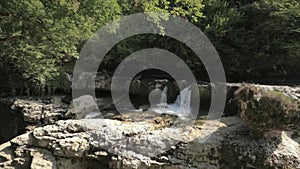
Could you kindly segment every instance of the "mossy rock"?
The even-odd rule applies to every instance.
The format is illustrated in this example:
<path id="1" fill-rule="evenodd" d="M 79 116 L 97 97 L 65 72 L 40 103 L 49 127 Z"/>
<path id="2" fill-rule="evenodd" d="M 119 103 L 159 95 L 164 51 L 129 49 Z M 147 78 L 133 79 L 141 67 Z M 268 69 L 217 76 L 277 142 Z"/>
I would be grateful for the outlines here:
<path id="1" fill-rule="evenodd" d="M 257 133 L 261 134 L 268 131 L 277 130 L 287 131 L 292 130 L 296 130 L 300 129 L 300 103 L 299 99 L 294 98 L 283 92 L 274 90 L 267 90 L 261 87 L 253 85 L 245 85 L 235 92 L 235 96 L 239 103 L 239 108 L 241 112 L 241 118 L 243 119 L 253 132 L 251 133 Z"/>

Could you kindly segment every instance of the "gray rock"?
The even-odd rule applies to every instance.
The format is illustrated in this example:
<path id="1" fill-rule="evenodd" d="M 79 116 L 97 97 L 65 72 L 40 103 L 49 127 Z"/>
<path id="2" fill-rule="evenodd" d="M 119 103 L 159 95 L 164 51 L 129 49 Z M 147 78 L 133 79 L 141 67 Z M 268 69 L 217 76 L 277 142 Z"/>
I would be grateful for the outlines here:
<path id="1" fill-rule="evenodd" d="M 12 101 L 11 106 L 11 112 L 22 117 L 25 124 L 27 130 L 32 130 L 32 128 L 49 124 L 53 124 L 57 121 L 59 120 L 66 119 L 65 115 L 70 107 L 68 105 L 61 102 L 59 97 L 53 97 L 53 101 L 50 103 L 45 103 L 41 100 L 33 99 L 24 99 L 16 98 Z"/>
<path id="2" fill-rule="evenodd" d="M 67 118 L 76 118 L 76 113 L 67 107 L 62 107 L 54 101 L 49 104 L 27 99 L 12 100 L 13 111 L 23 115 L 27 125 L 32 125 L 31 131 L 17 137 L 8 142 L 0 145 L 0 168 L 59 168 L 76 168 L 80 169 L 91 168 L 136 169 L 157 168 L 164 169 L 223 168 L 227 169 L 236 168 L 272 168 L 295 169 L 300 168 L 300 160 L 299 129 L 297 123 L 286 123 L 285 118 L 274 116 L 261 117 L 261 113 L 285 115 L 282 106 L 287 102 L 280 102 L 279 107 L 271 107 L 270 98 L 274 99 L 272 92 L 284 94 L 284 98 L 295 100 L 299 99 L 299 89 L 280 86 L 273 86 L 255 85 L 259 92 L 252 95 L 248 95 L 252 88 L 245 88 L 243 84 L 228 84 L 228 89 L 233 89 L 226 95 L 230 95 L 232 103 L 242 105 L 248 101 L 256 104 L 247 104 L 247 109 L 242 109 L 242 119 L 237 116 L 231 117 L 224 117 L 219 121 L 197 120 L 189 123 L 175 124 L 176 116 L 154 114 L 150 112 L 137 112 L 116 116 L 110 119 L 63 120 Z M 264 137 L 253 138 L 250 134 L 253 129 L 257 128 L 266 120 L 272 120 L 264 132 Z M 268 96 L 265 108 L 259 105 L 263 102 L 254 95 Z M 204 96 L 210 93 L 209 85 L 201 91 Z M 206 135 L 213 133 L 206 141 L 202 142 Z M 295 131 L 285 132 L 277 131 L 287 129 Z M 233 93 L 237 90 L 236 98 L 233 98 Z M 253 117 L 258 120 L 253 124 Z M 276 119 L 280 120 L 274 123 Z"/>
<path id="3" fill-rule="evenodd" d="M 282 132 L 272 133 L 267 138 L 253 139 L 249 136 L 249 129 L 245 126 L 243 121 L 238 117 L 228 117 L 222 119 L 221 122 L 213 121 L 196 120 L 193 124 L 181 126 L 172 129 L 173 132 L 163 132 L 169 131 L 166 124 L 159 121 L 155 118 L 145 121 L 135 122 L 104 119 L 71 120 L 59 121 L 52 125 L 36 128 L 31 132 L 17 137 L 10 142 L 0 145 L 0 166 L 8 168 L 37 168 L 41 167 L 45 168 L 104 168 L 125 169 L 162 168 L 160 169 L 215 168 L 300 168 L 300 145 Z M 214 131 L 211 137 L 205 142 L 201 142 L 201 138 L 211 131 Z M 167 144 L 172 145 L 166 149 Z M 158 153 L 153 153 L 155 149 Z"/>

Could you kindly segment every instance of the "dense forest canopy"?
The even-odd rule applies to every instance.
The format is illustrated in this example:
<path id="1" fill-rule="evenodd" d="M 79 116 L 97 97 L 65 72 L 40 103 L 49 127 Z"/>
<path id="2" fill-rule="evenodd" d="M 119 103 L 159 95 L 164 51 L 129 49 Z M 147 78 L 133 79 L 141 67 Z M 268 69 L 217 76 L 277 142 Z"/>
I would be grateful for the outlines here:
<path id="1" fill-rule="evenodd" d="M 153 0 L 149 1 L 139 0 L 55 0 L 51 1 L 43 0 L 1 0 L 0 5 L 0 12 L 1 23 L 0 36 L 1 49 L 0 60 L 0 88 L 15 94 L 42 94 L 50 91 L 50 88 L 64 88 L 66 84 L 65 72 L 71 73 L 67 66 L 66 62 L 77 58 L 81 48 L 87 39 L 91 37 L 100 27 L 119 17 L 139 12 L 166 12 L 190 21 L 200 28 L 212 42 L 218 51 L 225 69 L 228 80 L 242 80 L 254 78 L 277 77 L 283 79 L 299 75 L 300 55 L 300 2 L 296 0 L 253 0 L 249 1 L 243 0 Z M 159 45 L 183 57 L 194 54 L 182 44 L 167 37 L 142 35 L 126 39 L 112 49 L 106 56 L 104 68 L 113 69 L 120 60 L 134 51 L 148 47 Z M 195 74 L 201 74 L 204 70 L 199 61 L 186 60 Z"/>

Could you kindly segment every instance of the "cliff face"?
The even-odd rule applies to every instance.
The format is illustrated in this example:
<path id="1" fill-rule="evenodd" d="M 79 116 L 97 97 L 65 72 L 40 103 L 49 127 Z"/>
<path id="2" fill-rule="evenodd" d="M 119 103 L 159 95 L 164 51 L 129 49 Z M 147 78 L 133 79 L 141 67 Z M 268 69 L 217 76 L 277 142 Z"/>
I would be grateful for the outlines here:
<path id="1" fill-rule="evenodd" d="M 219 121 L 198 120 L 189 122 L 182 125 L 175 123 L 176 116 L 156 114 L 152 112 L 131 113 L 121 116 L 115 116 L 111 119 L 101 119 L 67 120 L 72 113 L 66 107 L 52 106 L 56 103 L 45 103 L 19 99 L 12 102 L 12 108 L 23 115 L 26 125 L 27 133 L 16 137 L 10 141 L 0 145 L 0 168 L 78 168 L 99 168 L 128 169 L 159 168 L 163 169 L 190 168 L 223 168 L 227 169 L 238 168 L 278 168 L 295 169 L 300 168 L 300 147 L 299 130 L 297 120 L 289 121 L 299 116 L 299 107 L 289 106 L 288 103 L 297 104 L 299 91 L 297 88 L 234 84 L 228 84 L 229 88 L 235 88 L 230 95 L 235 97 L 228 99 L 236 103 L 237 110 L 242 118 L 236 115 L 223 118 Z M 277 93 L 283 94 L 287 98 L 277 100 Z M 213 133 L 204 143 L 203 140 L 208 133 Z M 275 114 L 269 118 L 263 114 L 267 112 L 268 115 Z M 260 135 L 255 135 L 255 131 L 259 131 Z M 266 123 L 268 119 L 273 122 Z M 284 102 L 288 98 L 290 102 Z M 40 110 L 33 107 L 41 107 Z M 277 107 L 273 108 L 275 102 Z M 42 116 L 45 111 L 47 115 Z M 264 99 L 257 99 L 257 96 Z M 265 99 L 268 102 L 261 102 Z M 282 131 L 289 130 L 289 132 Z"/>

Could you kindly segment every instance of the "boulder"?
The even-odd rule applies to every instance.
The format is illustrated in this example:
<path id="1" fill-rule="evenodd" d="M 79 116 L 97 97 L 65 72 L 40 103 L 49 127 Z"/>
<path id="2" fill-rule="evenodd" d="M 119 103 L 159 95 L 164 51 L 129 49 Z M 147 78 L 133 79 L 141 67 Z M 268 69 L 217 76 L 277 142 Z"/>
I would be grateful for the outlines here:
<path id="1" fill-rule="evenodd" d="M 235 94 L 238 101 L 240 109 L 241 117 L 252 130 L 254 134 L 260 135 L 266 132 L 276 130 L 283 131 L 300 130 L 300 88 L 294 88 L 286 86 L 275 86 L 253 85 L 244 85 L 237 90 Z"/>

